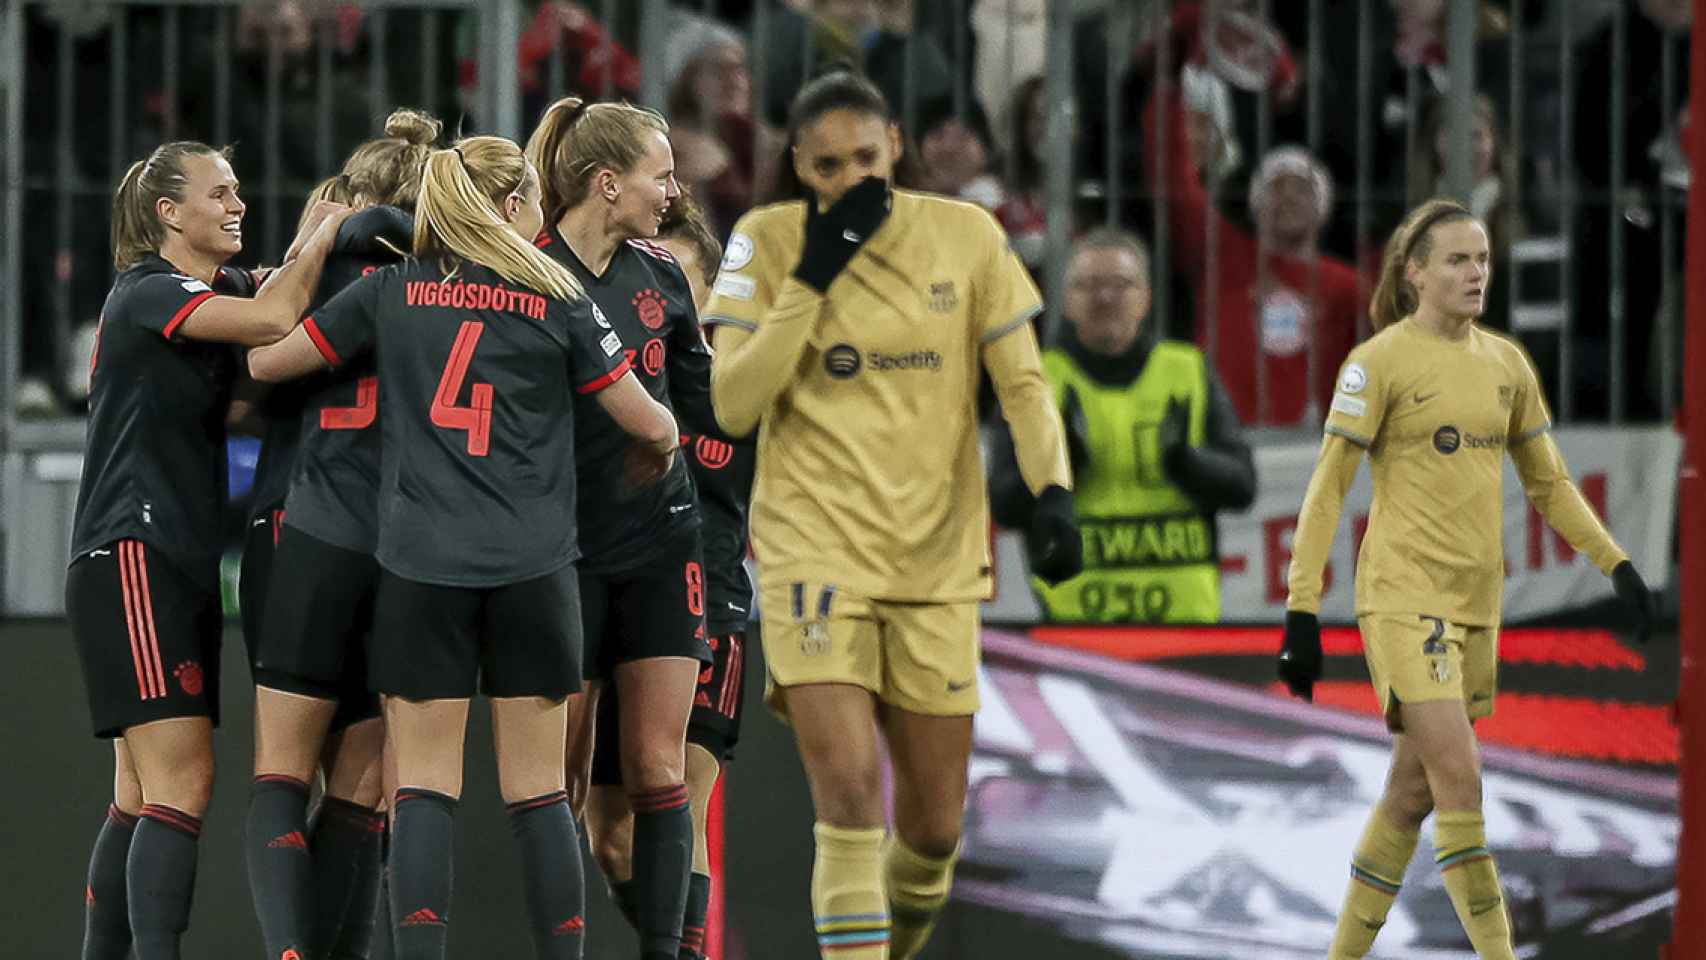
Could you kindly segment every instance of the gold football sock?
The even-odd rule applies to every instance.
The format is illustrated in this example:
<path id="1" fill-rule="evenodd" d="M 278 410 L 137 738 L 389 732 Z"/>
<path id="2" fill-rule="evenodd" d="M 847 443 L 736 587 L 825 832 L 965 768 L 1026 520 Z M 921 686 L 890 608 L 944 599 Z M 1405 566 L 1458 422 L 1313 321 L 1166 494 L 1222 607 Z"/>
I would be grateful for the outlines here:
<path id="1" fill-rule="evenodd" d="M 1329 955 L 1329 960 L 1353 960 L 1364 957 L 1384 924 L 1391 906 L 1396 898 L 1418 841 L 1418 831 L 1400 829 L 1377 806 L 1371 814 L 1362 836 L 1353 854 L 1350 879 Z"/>
<path id="2" fill-rule="evenodd" d="M 1486 846 L 1484 819 L 1480 811 L 1441 811 L 1436 816 L 1434 831 L 1436 858 L 1443 880 L 1462 925 L 1481 960 L 1515 960 L 1512 938 L 1502 889 L 1493 859 Z"/>
<path id="3" fill-rule="evenodd" d="M 889 911 L 891 916 L 890 955 L 894 960 L 912 960 L 923 948 L 929 937 L 939 912 L 948 900 L 954 869 L 959 853 L 958 849 L 944 857 L 930 857 L 915 851 L 896 834 L 890 838 L 884 859 Z"/>
<path id="4" fill-rule="evenodd" d="M 814 827 L 816 851 L 812 882 L 812 903 L 821 956 L 827 960 L 888 960 L 889 920 L 884 894 L 882 870 L 882 848 L 886 831 L 882 828 L 842 828 L 819 822 Z"/>

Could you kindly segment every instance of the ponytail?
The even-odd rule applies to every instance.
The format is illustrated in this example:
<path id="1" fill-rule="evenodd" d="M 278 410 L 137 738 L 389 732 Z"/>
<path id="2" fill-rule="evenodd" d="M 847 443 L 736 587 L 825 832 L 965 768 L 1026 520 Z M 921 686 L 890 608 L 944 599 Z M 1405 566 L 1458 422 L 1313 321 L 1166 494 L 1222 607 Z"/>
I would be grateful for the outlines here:
<path id="1" fill-rule="evenodd" d="M 708 287 L 715 282 L 723 254 L 723 249 L 702 208 L 684 184 L 680 193 L 670 204 L 659 226 L 658 239 L 678 239 L 690 246 L 697 257 L 702 278 Z"/>
<path id="2" fill-rule="evenodd" d="M 1379 280 L 1371 299 L 1369 315 L 1373 331 L 1377 333 L 1414 313 L 1419 305 L 1419 296 L 1405 274 L 1411 262 L 1424 267 L 1431 252 L 1433 228 L 1442 224 L 1475 219 L 1474 214 L 1456 200 L 1436 198 L 1425 202 L 1410 212 L 1394 231 L 1384 250 Z"/>
<path id="3" fill-rule="evenodd" d="M 567 302 L 583 297 L 581 285 L 568 270 L 513 231 L 500 211 L 506 198 L 534 186 L 538 177 L 513 141 L 491 135 L 465 138 L 450 149 L 433 151 L 426 161 L 416 212 L 414 243 L 416 255 L 449 254 L 489 267 L 507 280 Z"/>
<path id="4" fill-rule="evenodd" d="M 158 253 L 165 240 L 166 232 L 158 217 L 157 202 L 163 198 L 182 203 L 188 183 L 183 161 L 190 156 L 212 156 L 230 160 L 230 148 L 217 149 L 196 141 L 176 141 L 160 145 L 145 159 L 134 162 L 121 180 L 113 196 L 111 223 L 111 240 L 115 269 L 122 272 L 149 255 Z"/>
<path id="5" fill-rule="evenodd" d="M 560 99 L 548 106 L 526 145 L 526 155 L 538 172 L 541 181 L 542 205 L 548 223 L 585 200 L 591 190 L 592 174 L 603 166 L 621 174 L 632 171 L 647 149 L 646 133 L 653 132 L 667 135 L 670 127 L 662 115 L 653 110 L 624 103 L 605 102 L 591 103 L 571 95 Z"/>

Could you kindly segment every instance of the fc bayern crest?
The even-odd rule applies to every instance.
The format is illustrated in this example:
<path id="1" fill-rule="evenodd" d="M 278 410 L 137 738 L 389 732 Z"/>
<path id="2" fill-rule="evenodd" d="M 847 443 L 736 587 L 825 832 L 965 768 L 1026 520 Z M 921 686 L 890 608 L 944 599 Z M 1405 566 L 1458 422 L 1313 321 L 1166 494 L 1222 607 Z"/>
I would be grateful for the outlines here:
<path id="1" fill-rule="evenodd" d="M 638 317 L 645 327 L 654 331 L 662 328 L 666 322 L 665 308 L 668 302 L 659 290 L 648 288 L 635 295 L 631 302 L 637 312 Z"/>

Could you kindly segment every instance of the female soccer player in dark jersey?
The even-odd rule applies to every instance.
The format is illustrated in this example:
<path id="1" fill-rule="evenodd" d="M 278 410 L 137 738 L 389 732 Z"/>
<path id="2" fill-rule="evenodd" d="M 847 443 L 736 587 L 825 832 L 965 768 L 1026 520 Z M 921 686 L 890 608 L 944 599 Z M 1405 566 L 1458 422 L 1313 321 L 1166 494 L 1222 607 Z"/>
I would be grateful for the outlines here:
<path id="1" fill-rule="evenodd" d="M 697 505 L 687 465 L 679 464 L 661 483 L 636 486 L 622 476 L 621 450 L 630 442 L 600 409 L 577 407 L 578 465 L 583 556 L 579 567 L 592 702 L 608 680 L 618 693 L 615 723 L 598 723 L 590 780 L 604 789 L 592 800 L 587 823 L 594 851 L 611 847 L 603 828 L 633 815 L 632 888 L 617 888 L 619 898 L 630 890 L 645 960 L 677 957 L 689 880 L 693 827 L 685 779 L 684 740 L 700 665 L 711 661 L 704 625 L 704 577 Z M 630 105 L 565 98 L 548 108 L 527 147 L 542 174 L 548 225 L 538 245 L 577 276 L 597 309 L 616 331 L 651 397 L 670 404 L 688 430 L 716 429 L 709 405 L 709 350 L 701 335 L 688 281 L 674 258 L 651 240 L 678 191 L 666 123 L 657 113 Z M 585 729 L 572 764 L 581 770 Z M 583 723 L 601 711 L 586 710 Z"/>
<path id="2" fill-rule="evenodd" d="M 698 958 L 704 954 L 708 908 L 713 882 L 707 832 L 709 805 L 722 765 L 732 758 L 740 727 L 752 589 L 745 565 L 747 550 L 746 512 L 753 478 L 754 449 L 750 441 L 731 441 L 719 435 L 683 430 L 682 449 L 692 475 L 702 518 L 706 626 L 713 662 L 700 669 L 686 736 L 685 772 L 694 831 L 692 870 L 682 922 L 680 958 Z M 633 812 L 619 786 L 595 784 L 587 813 L 593 850 L 626 917 L 635 922 L 632 871 Z M 656 241 L 678 261 L 688 282 L 696 310 L 707 302 L 723 252 L 698 204 L 684 189 L 667 211 Z M 604 689 L 597 702 L 599 749 L 604 750 L 619 729 L 620 697 L 614 689 Z M 616 765 L 601 758 L 600 770 Z"/>
<path id="3" fill-rule="evenodd" d="M 245 591 L 245 618 L 256 685 L 257 744 L 246 834 L 251 890 L 269 957 L 366 955 L 379 887 L 382 828 L 380 758 L 384 736 L 377 697 L 367 689 L 366 650 L 379 571 L 375 559 L 380 452 L 377 378 L 370 353 L 328 373 L 277 386 L 268 396 L 271 416 L 295 419 L 271 424 L 265 444 L 286 443 L 285 453 L 261 464 L 277 472 L 294 471 L 288 484 L 271 484 L 289 499 L 275 502 L 252 523 L 244 574 L 271 575 L 271 582 Z M 343 223 L 310 310 L 381 266 L 400 261 L 412 245 L 413 214 L 426 159 L 441 129 L 440 121 L 415 111 L 399 109 L 386 121 L 386 136 L 356 148 L 337 179 L 361 210 Z M 327 745 L 326 790 L 310 830 L 306 808 L 310 782 Z"/>
<path id="4" fill-rule="evenodd" d="M 599 322 L 573 276 L 530 243 L 543 224 L 537 176 L 516 145 L 499 137 L 473 137 L 429 157 L 417 204 L 413 259 L 377 271 L 345 290 L 275 347 L 250 352 L 250 373 L 269 382 L 344 363 L 376 347 L 383 435 L 377 559 L 382 567 L 369 663 L 370 682 L 385 698 L 385 721 L 399 776 L 390 867 L 394 942 L 399 960 L 444 956 L 450 898 L 452 822 L 461 787 L 466 716 L 477 682 L 491 698 L 500 785 L 522 851 L 538 957 L 580 957 L 584 923 L 578 839 L 564 788 L 566 697 L 581 688 L 574 455 L 574 404 L 592 396 L 634 438 L 654 473 L 668 469 L 678 439 L 675 421 L 634 378 L 618 337 Z"/>
<path id="5" fill-rule="evenodd" d="M 1515 960 L 1502 885 L 1488 848 L 1474 720 L 1491 714 L 1497 690 L 1497 640 L 1503 585 L 1502 463 L 1509 454 L 1531 502 L 1554 528 L 1610 577 L 1616 593 L 1635 610 L 1640 636 L 1651 613 L 1650 594 L 1638 573 L 1572 481 L 1550 430 L 1550 415 L 1533 365 L 1520 345 L 1479 325 L 1491 279 L 1487 228 L 1455 200 L 1432 200 L 1411 212 L 1389 241 L 1370 314 L 1376 334 L 1354 350 L 1340 372 L 1321 448 L 1296 527 L 1280 673 L 1295 694 L 1309 700 L 1323 660 L 1318 616 L 1323 569 L 1342 507 L 1365 451 L 1371 463 L 1374 491 L 1371 519 L 1356 569 L 1356 611 L 1373 683 L 1395 741 L 1389 779 L 1352 857 L 1352 876 L 1328 955 L 1333 960 L 1365 957 L 1397 896 L 1425 818 L 1434 815 L 1433 844 L 1444 887 L 1477 955 L 1485 960 Z"/>
<path id="6" fill-rule="evenodd" d="M 991 592 L 986 485 L 978 444 L 976 398 L 981 373 L 987 369 L 1011 431 L 1028 491 L 1039 498 L 1032 529 L 1033 571 L 1053 582 L 1076 573 L 1082 559 L 1071 503 L 1064 432 L 1043 374 L 1030 319 L 1041 309 L 1037 291 L 992 216 L 969 203 L 891 188 L 902 141 L 881 94 L 855 74 L 837 73 L 814 80 L 798 93 L 790 117 L 791 169 L 802 188 L 800 200 L 758 208 L 742 218 L 731 237 L 706 320 L 720 329 L 712 380 L 717 418 L 731 434 L 759 429 L 751 530 L 757 560 L 765 657 L 773 698 L 791 721 L 814 798 L 817 848 L 811 892 L 821 954 L 841 960 L 915 957 L 948 897 L 961 834 L 979 676 L 978 602 Z M 887 832 L 880 745 L 886 743 L 893 775 L 894 834 Z"/>
<path id="7" fill-rule="evenodd" d="M 103 308 L 92 368 L 88 433 L 66 585 L 66 609 L 82 665 L 95 735 L 115 740 L 115 798 L 90 860 L 83 957 L 102 960 L 174 958 L 189 917 L 200 825 L 213 785 L 212 727 L 217 723 L 221 613 L 218 583 L 225 495 L 225 420 L 237 359 L 230 344 L 267 344 L 287 334 L 308 302 L 343 213 L 322 207 L 293 260 L 274 272 L 257 296 L 253 274 L 221 266 L 241 249 L 244 207 L 226 152 L 192 141 L 165 144 L 131 166 L 114 195 L 112 237 L 117 278 Z"/>

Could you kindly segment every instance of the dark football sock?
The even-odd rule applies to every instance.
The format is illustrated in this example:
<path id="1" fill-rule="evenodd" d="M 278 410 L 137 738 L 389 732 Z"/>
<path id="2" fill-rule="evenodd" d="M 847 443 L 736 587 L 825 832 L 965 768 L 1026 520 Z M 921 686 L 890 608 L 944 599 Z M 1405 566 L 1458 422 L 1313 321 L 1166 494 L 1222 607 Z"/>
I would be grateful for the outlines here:
<path id="1" fill-rule="evenodd" d="M 633 872 L 642 960 L 677 960 L 692 856 L 693 830 L 685 783 L 628 795 L 634 813 Z"/>
<path id="2" fill-rule="evenodd" d="M 706 923 L 708 913 L 711 879 L 708 875 L 695 872 L 690 875 L 679 953 L 680 960 L 698 960 L 704 956 Z"/>
<path id="3" fill-rule="evenodd" d="M 112 805 L 97 836 L 90 858 L 86 888 L 86 913 L 82 960 L 127 960 L 131 945 L 131 933 L 126 894 L 126 864 L 138 819 Z"/>
<path id="4" fill-rule="evenodd" d="M 637 932 L 639 928 L 636 887 L 633 879 L 608 884 L 612 900 L 619 911 L 633 929 Z"/>
<path id="5" fill-rule="evenodd" d="M 306 833 L 307 783 L 284 775 L 261 775 L 253 780 L 245 830 L 246 858 L 252 897 L 268 960 L 306 956 L 310 950 L 313 916 L 312 867 Z"/>
<path id="6" fill-rule="evenodd" d="M 430 790 L 404 786 L 396 792 L 396 822 L 391 851 L 390 894 L 395 960 L 441 960 L 445 957 L 453 872 L 452 857 L 455 812 L 459 803 L 455 798 Z"/>
<path id="7" fill-rule="evenodd" d="M 564 790 L 507 805 L 512 833 L 521 849 L 536 955 L 542 960 L 578 960 L 583 954 L 585 893 L 579 836 Z"/>
<path id="8" fill-rule="evenodd" d="M 313 884 L 315 899 L 314 943 L 317 956 L 341 956 L 333 950 L 342 947 L 344 956 L 366 957 L 373 924 L 374 900 L 377 895 L 380 837 L 385 824 L 380 812 L 340 798 L 328 797 L 323 800 L 310 831 L 310 850 L 313 856 Z M 357 927 L 347 940 L 342 933 L 345 927 Z"/>
<path id="9" fill-rule="evenodd" d="M 128 906 L 135 960 L 180 960 L 180 937 L 187 930 L 193 897 L 201 820 L 174 808 L 151 804 L 144 807 L 130 847 L 126 868 Z"/>

